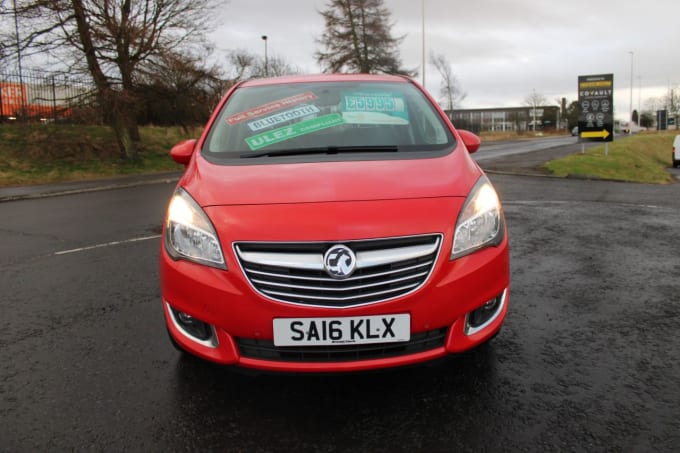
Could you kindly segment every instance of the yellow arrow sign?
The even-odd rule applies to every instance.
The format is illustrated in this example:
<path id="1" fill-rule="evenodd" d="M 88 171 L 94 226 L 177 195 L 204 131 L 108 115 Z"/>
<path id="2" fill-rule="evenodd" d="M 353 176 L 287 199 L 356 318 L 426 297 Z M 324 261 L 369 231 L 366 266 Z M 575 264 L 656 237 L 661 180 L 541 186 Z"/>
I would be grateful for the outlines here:
<path id="1" fill-rule="evenodd" d="M 594 131 L 582 132 L 581 135 L 582 138 L 598 138 L 605 139 L 611 134 L 605 129 L 601 130 L 603 131 Z"/>

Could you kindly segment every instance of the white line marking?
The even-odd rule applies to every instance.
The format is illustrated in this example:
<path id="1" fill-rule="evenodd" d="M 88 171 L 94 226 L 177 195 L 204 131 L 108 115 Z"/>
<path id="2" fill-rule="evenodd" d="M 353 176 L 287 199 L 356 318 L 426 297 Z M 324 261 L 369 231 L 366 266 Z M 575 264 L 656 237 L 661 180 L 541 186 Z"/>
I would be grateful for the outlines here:
<path id="1" fill-rule="evenodd" d="M 100 248 L 113 246 L 137 242 L 150 240 L 157 239 L 161 237 L 161 235 L 153 235 L 155 236 L 150 236 L 130 239 L 126 240 L 109 242 L 86 247 L 79 248 L 68 250 L 55 252 L 54 255 L 62 255 L 80 252 Z"/>
<path id="2" fill-rule="evenodd" d="M 570 201 L 566 200 L 561 201 L 559 200 L 513 200 L 511 201 L 503 201 L 500 203 L 504 206 L 509 206 L 516 205 L 516 206 L 549 204 L 552 205 L 575 204 L 592 203 L 616 205 L 627 207 L 635 207 L 653 209 L 674 209 L 671 207 L 667 207 L 659 205 L 643 204 L 639 204 L 626 202 L 612 201 L 584 200 L 574 200 Z"/>

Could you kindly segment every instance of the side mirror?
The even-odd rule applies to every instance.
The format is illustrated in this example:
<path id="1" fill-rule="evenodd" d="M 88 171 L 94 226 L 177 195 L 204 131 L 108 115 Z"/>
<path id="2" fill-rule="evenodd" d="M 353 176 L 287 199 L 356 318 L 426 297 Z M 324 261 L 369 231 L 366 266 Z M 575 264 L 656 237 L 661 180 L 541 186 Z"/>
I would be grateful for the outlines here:
<path id="1" fill-rule="evenodd" d="M 194 150 L 197 140 L 195 139 L 188 139 L 190 140 L 185 140 L 177 144 L 171 149 L 170 154 L 171 158 L 176 162 L 185 166 L 189 163 L 194 152 Z"/>
<path id="2" fill-rule="evenodd" d="M 475 152 L 479 149 L 481 142 L 480 138 L 472 132 L 465 130 L 459 129 L 458 132 L 469 153 L 471 154 Z"/>

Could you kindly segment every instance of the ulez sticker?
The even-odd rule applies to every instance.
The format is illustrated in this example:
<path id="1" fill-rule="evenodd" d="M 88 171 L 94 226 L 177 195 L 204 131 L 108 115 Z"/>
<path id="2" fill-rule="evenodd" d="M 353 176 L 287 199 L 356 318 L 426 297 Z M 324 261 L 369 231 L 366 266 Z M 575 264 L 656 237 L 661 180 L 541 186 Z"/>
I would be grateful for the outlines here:
<path id="1" fill-rule="evenodd" d="M 265 132 L 246 138 L 245 141 L 251 150 L 255 151 L 273 144 L 282 142 L 297 137 L 345 123 L 343 118 L 340 114 L 334 113 L 310 119 L 291 125 Z"/>

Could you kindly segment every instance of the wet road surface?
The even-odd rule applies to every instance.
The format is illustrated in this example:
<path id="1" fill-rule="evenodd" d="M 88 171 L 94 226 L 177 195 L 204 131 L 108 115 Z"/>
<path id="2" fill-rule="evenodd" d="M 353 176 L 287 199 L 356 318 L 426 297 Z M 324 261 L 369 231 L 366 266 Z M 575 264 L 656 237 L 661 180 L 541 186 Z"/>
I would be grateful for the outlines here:
<path id="1" fill-rule="evenodd" d="M 573 145 L 578 145 L 578 138 L 570 136 L 556 136 L 558 137 L 535 138 L 516 140 L 509 140 L 490 142 L 482 142 L 481 146 L 478 152 L 473 155 L 478 162 L 501 158 L 506 159 L 513 156 L 522 156 L 528 153 L 564 146 Z"/>
<path id="2" fill-rule="evenodd" d="M 181 356 L 169 345 L 163 324 L 157 273 L 158 227 L 173 187 L 168 184 L 0 204 L 0 364 L 0 451 L 290 451 L 678 451 L 680 447 L 680 238 L 680 185 L 655 186 L 491 174 L 504 202 L 511 241 L 512 284 L 509 315 L 500 336 L 483 348 L 434 365 L 372 374 L 337 376 L 250 376 Z"/>

